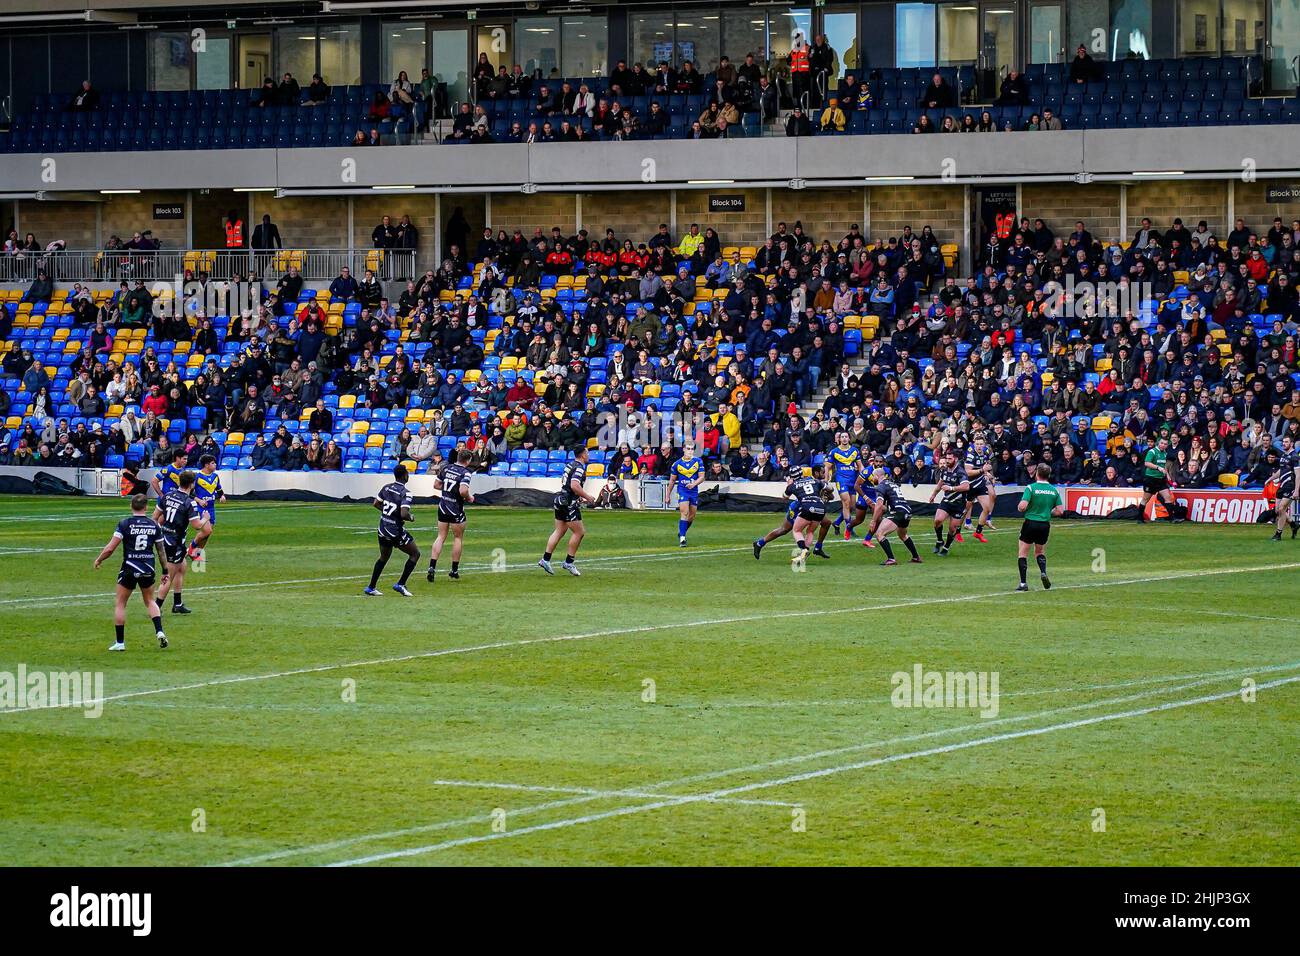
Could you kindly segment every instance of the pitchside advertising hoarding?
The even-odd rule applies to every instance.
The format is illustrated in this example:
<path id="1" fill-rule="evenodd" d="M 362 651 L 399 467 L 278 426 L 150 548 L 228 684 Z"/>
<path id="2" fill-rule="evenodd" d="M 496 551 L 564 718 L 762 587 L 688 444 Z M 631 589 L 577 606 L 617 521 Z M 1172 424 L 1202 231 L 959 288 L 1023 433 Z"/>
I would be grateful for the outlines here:
<path id="1" fill-rule="evenodd" d="M 1271 503 L 1261 491 L 1247 491 L 1208 489 L 1173 489 L 1174 498 L 1186 509 L 1188 521 L 1207 523 L 1253 524 L 1263 512 L 1271 508 Z M 1139 505 L 1142 499 L 1141 488 L 1109 488 L 1071 487 L 1065 489 L 1066 508 L 1085 517 L 1103 517 L 1120 508 Z M 1147 510 L 1155 506 L 1154 500 Z"/>

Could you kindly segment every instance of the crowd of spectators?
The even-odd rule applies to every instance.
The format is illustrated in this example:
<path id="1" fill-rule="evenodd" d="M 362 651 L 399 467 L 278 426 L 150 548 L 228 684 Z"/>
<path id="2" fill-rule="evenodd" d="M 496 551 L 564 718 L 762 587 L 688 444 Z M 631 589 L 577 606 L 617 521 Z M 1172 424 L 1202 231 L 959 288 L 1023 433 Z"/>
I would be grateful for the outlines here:
<path id="1" fill-rule="evenodd" d="M 1058 482 L 1125 486 L 1140 481 L 1142 449 L 1161 431 L 1173 439 L 1172 455 L 1184 484 L 1261 484 L 1267 447 L 1300 436 L 1300 377 L 1296 346 L 1300 221 L 1256 233 L 1239 220 L 1224 241 L 1176 221 L 1163 233 L 1145 219 L 1132 243 L 1103 243 L 1079 223 L 1068 237 L 1054 237 L 1041 220 L 1022 219 L 1005 246 L 996 240 L 979 253 L 976 275 L 953 276 L 930 227 L 873 242 L 859 231 L 819 238 L 786 223 L 743 257 L 714 229 L 693 224 L 674 238 L 665 224 L 649 237 L 485 230 L 472 253 L 452 245 L 446 260 L 396 292 L 367 274 L 359 281 L 344 270 L 330 286 L 330 300 L 350 303 L 357 321 L 337 329 L 291 268 L 256 313 L 228 321 L 189 310 L 190 320 L 149 319 L 152 343 L 134 361 L 113 362 L 113 339 L 153 312 L 142 282 L 74 315 L 92 329 L 64 395 L 51 396 L 49 375 L 25 348 L 5 352 L 2 372 L 33 408 L 21 428 L 0 431 L 0 454 L 17 463 L 98 461 L 141 440 L 151 461 L 171 455 L 164 419 L 202 420 L 182 442 L 213 452 L 212 430 L 258 434 L 251 467 L 336 470 L 344 463 L 337 432 L 352 413 L 330 397 L 352 396 L 356 409 L 423 412 L 406 431 L 386 437 L 388 456 L 438 464 L 451 437 L 473 451 L 475 467 L 484 472 L 519 450 L 565 451 L 598 438 L 607 444 L 609 475 L 663 474 L 675 451 L 651 441 L 671 415 L 701 424 L 695 437 L 713 477 L 780 478 L 791 465 L 809 464 L 845 430 L 854 443 L 882 453 L 901 480 L 926 480 L 936 448 L 983 428 L 995 452 L 998 481 L 1024 484 L 1038 462 L 1048 462 Z M 1144 296 L 1116 315 L 1106 298 L 1061 299 L 1049 284 L 1067 277 L 1114 279 L 1121 302 L 1130 288 Z M 204 360 L 190 369 L 160 360 L 155 345 L 181 338 Z M 862 316 L 880 317 L 862 355 L 846 348 L 846 327 L 874 329 Z M 11 406 L 12 389 L 0 391 L 0 420 L 28 410 Z M 113 405 L 130 406 L 118 421 L 96 422 Z M 75 405 L 77 421 L 56 416 L 65 403 Z M 94 298 L 74 285 L 73 303 Z M 1167 275 L 1167 286 L 1137 285 Z"/>

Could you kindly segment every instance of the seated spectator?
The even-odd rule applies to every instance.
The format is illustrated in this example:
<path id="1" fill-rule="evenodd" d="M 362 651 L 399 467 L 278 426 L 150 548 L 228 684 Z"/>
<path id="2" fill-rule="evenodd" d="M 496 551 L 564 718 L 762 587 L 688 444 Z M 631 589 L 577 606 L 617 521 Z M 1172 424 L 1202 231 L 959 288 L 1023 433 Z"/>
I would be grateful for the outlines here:
<path id="1" fill-rule="evenodd" d="M 100 99 L 98 91 L 93 88 L 90 80 L 84 80 L 80 88 L 68 104 L 67 111 L 72 112 L 89 112 L 98 109 Z"/>
<path id="2" fill-rule="evenodd" d="M 319 106 L 328 103 L 331 95 L 331 89 L 325 82 L 320 74 L 313 74 L 303 105 L 310 106 Z"/>
<path id="3" fill-rule="evenodd" d="M 917 105 L 927 109 L 941 109 L 954 107 L 958 105 L 956 92 L 941 74 L 934 73 L 930 82 L 918 98 Z"/>

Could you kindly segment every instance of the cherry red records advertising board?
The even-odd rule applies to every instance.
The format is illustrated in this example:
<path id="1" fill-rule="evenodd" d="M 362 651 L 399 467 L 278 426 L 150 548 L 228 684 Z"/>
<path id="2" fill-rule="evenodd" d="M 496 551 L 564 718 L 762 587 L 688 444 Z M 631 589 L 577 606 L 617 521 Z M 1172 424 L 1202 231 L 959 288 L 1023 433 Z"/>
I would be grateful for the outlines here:
<path id="1" fill-rule="evenodd" d="M 1187 520 L 1195 522 L 1210 523 L 1254 524 L 1262 512 L 1271 508 L 1271 501 L 1259 490 L 1249 491 L 1175 488 L 1173 492 L 1176 500 L 1187 509 Z M 1141 488 L 1106 488 L 1072 487 L 1065 489 L 1066 508 L 1085 517 L 1104 517 L 1117 509 L 1140 504 L 1142 497 Z M 1148 517 L 1155 503 L 1148 504 Z"/>

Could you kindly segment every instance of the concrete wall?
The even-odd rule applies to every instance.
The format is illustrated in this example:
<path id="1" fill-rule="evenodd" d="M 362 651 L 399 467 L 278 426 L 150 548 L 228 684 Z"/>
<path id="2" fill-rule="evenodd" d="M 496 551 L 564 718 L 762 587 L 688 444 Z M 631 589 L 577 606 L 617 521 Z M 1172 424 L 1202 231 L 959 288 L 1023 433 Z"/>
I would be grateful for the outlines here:
<path id="1" fill-rule="evenodd" d="M 411 185 L 430 189 L 471 187 L 483 191 L 516 191 L 521 183 L 533 183 L 545 190 L 572 192 L 590 184 L 636 184 L 674 188 L 705 177 L 751 186 L 780 184 L 796 178 L 828 185 L 856 185 L 880 176 L 935 182 L 1073 180 L 1082 174 L 1130 179 L 1135 172 L 1174 170 L 1225 177 L 1242 175 L 1244 129 L 1233 127 L 1146 130 L 1074 131 L 918 138 L 908 135 L 791 138 L 766 137 L 742 141 L 662 141 L 622 143 L 404 147 L 187 151 L 114 153 L 8 154 L 0 157 L 0 181 L 11 191 L 266 187 L 355 191 L 383 185 Z M 1295 149 L 1300 126 L 1252 126 L 1248 132 L 1250 159 L 1259 178 L 1300 175 Z"/>
<path id="2" fill-rule="evenodd" d="M 1033 218 L 1042 218 L 1057 235 L 1064 236 L 1073 230 L 1076 221 L 1082 219 L 1093 234 L 1102 240 L 1118 239 L 1120 231 L 1120 186 L 1116 183 L 1095 183 L 1064 188 L 1058 184 L 1025 184 L 1021 191 L 1021 215 Z"/>

